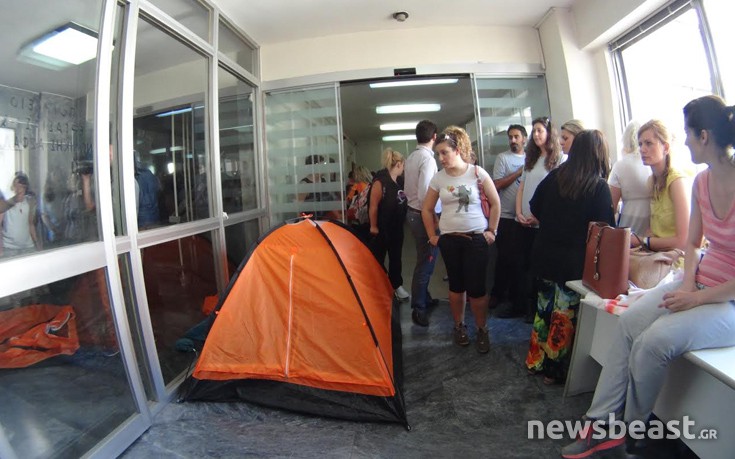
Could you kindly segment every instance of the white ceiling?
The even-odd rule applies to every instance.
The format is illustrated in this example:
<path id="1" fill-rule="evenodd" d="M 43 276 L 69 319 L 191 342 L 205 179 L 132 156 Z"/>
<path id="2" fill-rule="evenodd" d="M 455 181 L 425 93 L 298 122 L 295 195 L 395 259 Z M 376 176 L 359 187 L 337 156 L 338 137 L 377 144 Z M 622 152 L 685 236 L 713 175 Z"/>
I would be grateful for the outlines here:
<path id="1" fill-rule="evenodd" d="M 456 0 L 452 1 L 418 0 L 262 0 L 253 1 L 232 0 L 214 0 L 223 12 L 261 46 L 292 40 L 338 34 L 406 28 L 418 28 L 442 26 L 535 26 L 552 7 L 570 7 L 576 0 Z M 392 13 L 405 10 L 410 16 L 403 24 L 392 19 Z"/>

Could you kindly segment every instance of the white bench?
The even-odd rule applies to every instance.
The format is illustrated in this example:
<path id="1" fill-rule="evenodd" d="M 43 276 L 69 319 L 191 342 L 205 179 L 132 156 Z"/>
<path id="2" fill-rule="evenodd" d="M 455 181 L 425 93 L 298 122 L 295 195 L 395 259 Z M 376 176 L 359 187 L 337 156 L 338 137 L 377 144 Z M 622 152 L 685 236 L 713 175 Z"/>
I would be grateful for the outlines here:
<path id="1" fill-rule="evenodd" d="M 655 415 L 663 421 L 676 420 L 682 421 L 685 415 L 695 422 L 694 433 L 698 435 L 704 430 L 717 429 L 717 439 L 682 439 L 701 459 L 732 459 L 735 455 L 735 347 L 728 347 L 687 352 L 671 364 L 664 385 L 654 408 Z M 608 350 L 614 345 L 613 332 L 619 317 L 600 308 L 602 302 L 598 296 L 582 285 L 581 279 L 565 283 L 568 287 L 580 293 L 582 297 L 578 314 L 576 336 L 564 393 L 564 397 L 594 391 L 601 369 L 605 362 Z"/>

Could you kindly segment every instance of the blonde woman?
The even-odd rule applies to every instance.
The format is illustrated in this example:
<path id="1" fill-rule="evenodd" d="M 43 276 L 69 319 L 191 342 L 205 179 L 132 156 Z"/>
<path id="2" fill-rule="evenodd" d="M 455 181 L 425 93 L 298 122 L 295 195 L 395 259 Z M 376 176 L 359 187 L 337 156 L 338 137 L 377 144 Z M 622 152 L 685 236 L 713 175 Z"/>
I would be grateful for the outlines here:
<path id="1" fill-rule="evenodd" d="M 638 131 L 641 125 L 635 121 L 631 121 L 626 127 L 622 138 L 623 148 L 622 147 L 623 157 L 613 165 L 608 182 L 612 198 L 613 207 L 616 211 L 622 198 L 622 207 L 619 213 L 618 226 L 631 228 L 634 233 L 643 235 L 648 228 L 650 222 L 652 190 L 648 182 L 652 173 L 651 168 L 643 164 L 638 146 Z"/>
<path id="2" fill-rule="evenodd" d="M 369 213 L 370 235 L 369 247 L 379 263 L 383 265 L 387 254 L 389 259 L 388 266 L 388 275 L 397 298 L 402 301 L 408 300 L 410 295 L 403 287 L 401 254 L 404 235 L 403 228 L 407 210 L 407 201 L 403 187 L 403 182 L 402 178 L 405 162 L 402 154 L 389 148 L 383 152 L 382 161 L 383 169 L 377 173 L 374 179 L 370 193 Z"/>
<path id="3" fill-rule="evenodd" d="M 635 233 L 631 240 L 631 247 L 643 246 L 651 251 L 664 251 L 674 249 L 685 249 L 689 222 L 689 201 L 690 194 L 685 174 L 671 166 L 671 135 L 665 125 L 660 120 L 650 120 L 641 126 L 638 132 L 638 141 L 643 164 L 649 166 L 652 172 L 651 180 L 653 193 L 651 208 L 650 224 L 648 230 L 642 234 Z"/>
<path id="4" fill-rule="evenodd" d="M 438 136 L 434 146 L 443 167 L 430 181 L 422 210 L 422 219 L 431 245 L 439 247 L 449 278 L 449 302 L 455 324 L 453 334 L 454 342 L 460 346 L 468 346 L 470 341 L 464 320 L 465 294 L 468 298 L 477 328 L 476 348 L 479 353 L 487 353 L 489 349 L 489 338 L 486 324 L 488 304 L 486 288 L 486 270 L 490 245 L 494 243 L 500 217 L 500 198 L 489 174 L 479 166 L 471 165 L 471 145 L 469 137 L 463 129 L 451 125 Z M 487 219 L 482 210 L 478 179 L 491 206 L 490 215 Z M 440 198 L 442 206 L 442 216 L 439 222 L 440 236 L 437 237 L 435 207 Z"/>
<path id="5" fill-rule="evenodd" d="M 560 144 L 563 154 L 569 155 L 570 150 L 575 137 L 577 135 L 585 129 L 582 121 L 576 119 L 572 119 L 563 124 L 560 129 Z"/>

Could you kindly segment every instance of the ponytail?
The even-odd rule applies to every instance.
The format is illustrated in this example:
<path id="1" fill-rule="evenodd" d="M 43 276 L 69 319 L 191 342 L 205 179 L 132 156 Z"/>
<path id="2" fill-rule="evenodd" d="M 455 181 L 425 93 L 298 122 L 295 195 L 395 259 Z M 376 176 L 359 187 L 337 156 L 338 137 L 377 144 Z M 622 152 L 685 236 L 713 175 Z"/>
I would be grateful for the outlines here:
<path id="1" fill-rule="evenodd" d="M 398 163 L 403 161 L 403 155 L 399 152 L 396 151 L 389 147 L 384 150 L 382 160 L 382 164 L 385 169 L 389 171 Z"/>

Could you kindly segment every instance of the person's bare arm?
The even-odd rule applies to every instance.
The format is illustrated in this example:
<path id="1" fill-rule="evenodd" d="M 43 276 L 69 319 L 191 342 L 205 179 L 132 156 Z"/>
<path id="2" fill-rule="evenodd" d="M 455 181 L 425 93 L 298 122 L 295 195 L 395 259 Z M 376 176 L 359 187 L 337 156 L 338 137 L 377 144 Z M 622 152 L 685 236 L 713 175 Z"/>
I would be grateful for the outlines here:
<path id="1" fill-rule="evenodd" d="M 379 231 L 378 226 L 378 211 L 379 203 L 382 198 L 382 184 L 379 180 L 375 180 L 372 186 L 370 193 L 369 219 L 370 223 L 370 233 L 373 235 L 377 235 Z"/>
<path id="2" fill-rule="evenodd" d="M 492 180 L 495 187 L 499 191 L 505 189 L 518 179 L 522 175 L 523 167 L 519 167 L 516 171 L 506 176 L 496 180 Z"/>

